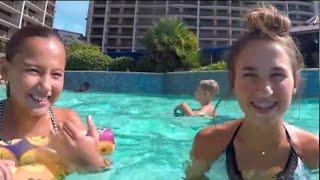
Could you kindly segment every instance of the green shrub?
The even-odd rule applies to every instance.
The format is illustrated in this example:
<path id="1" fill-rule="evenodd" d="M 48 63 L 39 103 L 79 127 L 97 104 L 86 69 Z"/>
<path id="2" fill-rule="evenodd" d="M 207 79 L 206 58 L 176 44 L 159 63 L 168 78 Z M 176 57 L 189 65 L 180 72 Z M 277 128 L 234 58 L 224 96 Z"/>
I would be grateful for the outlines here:
<path id="1" fill-rule="evenodd" d="M 223 61 L 217 61 L 219 62 L 215 63 L 205 66 L 199 67 L 201 68 L 195 68 L 191 70 L 193 71 L 203 71 L 218 70 L 226 70 L 227 68 L 227 64 L 226 62 L 222 60 Z"/>
<path id="2" fill-rule="evenodd" d="M 66 70 L 85 70 L 100 71 L 104 71 L 109 64 L 112 58 L 108 56 L 103 54 L 97 46 L 94 46 L 89 44 L 71 43 L 67 48 L 67 59 Z"/>
<path id="3" fill-rule="evenodd" d="M 108 65 L 110 71 L 126 71 L 128 70 L 133 71 L 135 66 L 134 61 L 132 58 L 128 57 L 118 57 L 112 60 L 111 61 L 109 65 L 109 67 Z"/>

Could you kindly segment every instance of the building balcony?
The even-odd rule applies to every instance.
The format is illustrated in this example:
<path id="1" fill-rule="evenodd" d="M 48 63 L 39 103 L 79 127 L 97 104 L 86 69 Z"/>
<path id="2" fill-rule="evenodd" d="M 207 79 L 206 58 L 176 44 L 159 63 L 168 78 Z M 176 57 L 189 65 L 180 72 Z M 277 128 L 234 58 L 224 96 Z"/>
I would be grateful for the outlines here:
<path id="1" fill-rule="evenodd" d="M 129 18 L 133 18 L 134 16 L 135 15 L 121 14 L 111 14 L 110 12 L 109 17 L 112 18 L 120 18 L 118 17 L 127 18 L 125 17 Z"/>
<path id="2" fill-rule="evenodd" d="M 55 9 L 49 8 L 46 9 L 47 13 L 54 15 L 53 14 L 55 13 L 54 10 Z"/>
<path id="3" fill-rule="evenodd" d="M 221 13 L 217 12 L 216 16 L 219 16 L 226 17 L 230 16 L 230 14 L 226 12 L 227 13 Z"/>
<path id="4" fill-rule="evenodd" d="M 289 13 L 292 14 L 299 14 L 310 15 L 310 16 L 314 15 L 314 12 L 306 12 L 295 10 L 296 11 L 290 10 L 289 9 Z"/>
<path id="5" fill-rule="evenodd" d="M 106 1 L 94 1 L 94 5 L 106 5 Z"/>
<path id="6" fill-rule="evenodd" d="M 20 13 L 22 8 L 22 1 L 18 1 L 14 2 L 10 1 L 0 1 L 0 6 L 3 6 L 1 7 L 13 13 Z"/>
<path id="7" fill-rule="evenodd" d="M 214 5 L 213 1 L 200 1 L 200 6 L 213 6 Z"/>
<path id="8" fill-rule="evenodd" d="M 200 38 L 208 39 L 206 38 L 221 39 L 221 38 L 224 39 L 229 39 L 229 34 L 216 35 L 212 34 L 201 34 L 200 32 L 199 37 Z"/>
<path id="9" fill-rule="evenodd" d="M 133 35 L 133 33 L 108 33 L 108 35 L 106 36 L 111 37 L 132 37 Z"/>
<path id="10" fill-rule="evenodd" d="M 192 1 L 188 0 L 183 1 L 175 0 L 170 0 L 169 3 L 170 5 L 173 4 L 171 5 L 176 4 L 184 4 L 197 5 L 198 3 L 199 2 L 195 1 L 190 0 Z"/>
<path id="11" fill-rule="evenodd" d="M 53 4 L 54 6 L 56 2 L 56 1 L 57 0 L 49 0 L 49 2 Z"/>
<path id="12" fill-rule="evenodd" d="M 216 4 L 214 5 L 219 6 L 230 6 L 231 5 L 229 1 L 216 1 Z"/>
<path id="13" fill-rule="evenodd" d="M 40 20 L 36 17 L 31 15 L 25 14 L 23 14 L 23 18 L 25 18 L 27 20 L 36 24 L 42 24 L 42 22 L 40 22 Z"/>
<path id="14" fill-rule="evenodd" d="M 40 1 L 30 0 L 25 2 L 28 2 L 25 4 L 31 5 L 29 6 L 33 7 L 34 10 L 39 10 L 37 11 L 41 10 L 39 11 L 44 11 L 45 3 L 45 1 Z"/>
<path id="15" fill-rule="evenodd" d="M 144 1 L 142 2 L 140 1 L 138 6 L 140 7 L 147 8 L 165 8 L 166 6 L 166 4 L 149 4 L 148 5 L 149 1 Z M 158 1 L 161 2 L 163 1 Z"/>
<path id="16" fill-rule="evenodd" d="M 227 23 L 219 24 L 217 23 L 216 27 L 229 27 L 229 24 Z"/>
<path id="17" fill-rule="evenodd" d="M 112 45 L 108 43 L 108 45 L 106 46 L 109 50 L 109 48 L 113 49 L 111 48 L 123 49 L 132 48 L 132 45 L 126 45 L 118 44 L 120 45 L 114 44 L 112 44 Z"/>
<path id="18" fill-rule="evenodd" d="M 0 13 L 0 19 L 1 19 L 8 22 L 12 23 L 12 22 L 14 19 L 12 17 L 8 16 L 5 15 Z"/>
<path id="19" fill-rule="evenodd" d="M 112 8 L 120 8 L 118 7 L 127 8 L 135 8 L 135 4 L 109 4 L 109 7 Z"/>
<path id="20" fill-rule="evenodd" d="M 0 1 L 3 3 L 9 6 L 13 7 L 14 6 L 14 2 L 12 1 Z"/>
<path id="21" fill-rule="evenodd" d="M 204 11 L 200 10 L 200 16 L 214 16 L 214 12 L 212 11 Z"/>
<path id="22" fill-rule="evenodd" d="M 237 39 L 241 37 L 243 35 L 239 34 L 235 34 L 237 35 L 232 35 L 233 40 L 234 39 Z"/>
<path id="23" fill-rule="evenodd" d="M 99 39 L 102 38 L 103 35 L 101 34 L 91 34 L 90 37 L 91 38 Z"/>
<path id="24" fill-rule="evenodd" d="M 52 18 L 47 18 L 47 16 L 44 24 L 50 27 L 53 27 L 53 22 Z"/>

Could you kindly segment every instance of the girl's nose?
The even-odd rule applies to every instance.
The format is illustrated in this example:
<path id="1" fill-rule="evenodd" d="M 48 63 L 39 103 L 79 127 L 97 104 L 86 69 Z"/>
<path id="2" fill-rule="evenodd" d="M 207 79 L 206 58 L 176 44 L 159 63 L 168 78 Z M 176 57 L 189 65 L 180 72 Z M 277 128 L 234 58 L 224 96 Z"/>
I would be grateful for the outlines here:
<path id="1" fill-rule="evenodd" d="M 47 75 L 45 75 L 41 78 L 40 83 L 41 89 L 45 91 L 50 91 L 52 86 L 51 78 Z"/>
<path id="2" fill-rule="evenodd" d="M 266 82 L 261 82 L 258 87 L 257 90 L 259 96 L 262 97 L 268 97 L 272 95 L 273 93 L 273 89 L 270 83 Z"/>

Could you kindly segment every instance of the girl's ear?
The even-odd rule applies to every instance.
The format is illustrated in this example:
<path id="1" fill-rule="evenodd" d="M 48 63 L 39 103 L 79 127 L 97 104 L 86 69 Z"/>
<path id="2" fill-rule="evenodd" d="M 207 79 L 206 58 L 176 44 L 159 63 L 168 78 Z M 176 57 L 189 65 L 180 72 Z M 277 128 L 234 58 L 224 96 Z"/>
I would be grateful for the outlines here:
<path id="1" fill-rule="evenodd" d="M 206 98 L 207 97 L 210 96 L 210 92 L 206 90 L 205 93 Z"/>
<path id="2" fill-rule="evenodd" d="M 296 92 L 299 88 L 301 84 L 301 75 L 300 71 L 302 70 L 300 70 L 296 72 L 294 79 L 294 88 Z"/>

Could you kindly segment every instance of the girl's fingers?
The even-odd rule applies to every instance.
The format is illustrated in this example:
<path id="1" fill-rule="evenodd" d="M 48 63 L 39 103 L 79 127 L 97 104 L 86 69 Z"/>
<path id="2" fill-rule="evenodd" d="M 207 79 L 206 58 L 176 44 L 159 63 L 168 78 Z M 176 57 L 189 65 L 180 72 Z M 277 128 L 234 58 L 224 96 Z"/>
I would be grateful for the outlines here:
<path id="1" fill-rule="evenodd" d="M 2 172 L 2 179 L 7 180 L 11 180 L 12 179 L 12 175 L 10 170 L 9 167 L 10 166 L 8 166 L 3 163 L 4 164 L 0 164 L 0 168 Z"/>
<path id="2" fill-rule="evenodd" d="M 64 141 L 65 142 L 70 145 L 73 145 L 74 144 L 73 141 L 72 137 L 70 136 L 72 136 L 66 129 L 61 126 L 60 125 L 61 132 L 59 129 L 59 134 L 60 132 L 61 137 Z"/>
<path id="3" fill-rule="evenodd" d="M 16 162 L 15 164 L 15 161 L 9 160 L 1 160 L 5 165 L 10 166 L 15 166 Z"/>
<path id="4" fill-rule="evenodd" d="M 83 136 L 82 131 L 75 125 L 71 122 L 69 121 L 67 121 L 63 123 L 63 129 L 67 131 L 68 135 L 69 133 L 70 135 L 73 139 L 78 139 Z"/>
<path id="5" fill-rule="evenodd" d="M 94 139 L 98 139 L 99 138 L 99 134 L 94 123 L 92 119 L 92 117 L 90 114 L 87 118 L 87 128 L 88 126 L 87 134 L 88 136 L 92 136 Z"/>

